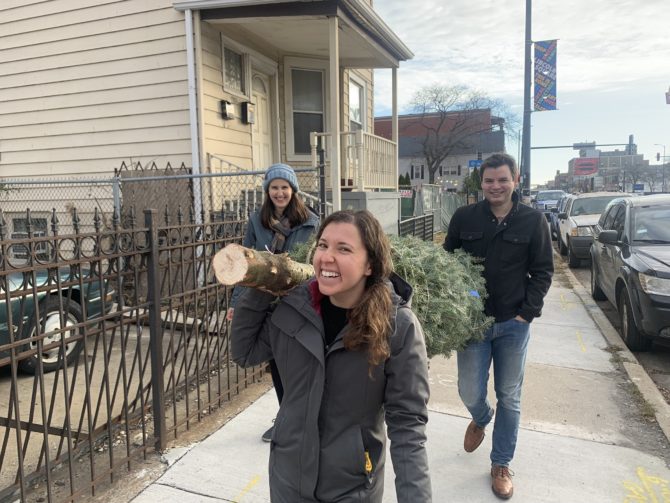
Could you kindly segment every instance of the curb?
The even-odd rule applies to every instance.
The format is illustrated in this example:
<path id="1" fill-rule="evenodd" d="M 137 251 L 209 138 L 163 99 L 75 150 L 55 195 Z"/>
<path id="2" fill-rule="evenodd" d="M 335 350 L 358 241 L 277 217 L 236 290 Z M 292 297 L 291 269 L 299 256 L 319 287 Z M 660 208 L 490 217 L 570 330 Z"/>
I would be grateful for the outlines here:
<path id="1" fill-rule="evenodd" d="M 579 298 L 589 314 L 594 321 L 609 345 L 615 347 L 623 358 L 623 366 L 630 380 L 638 389 L 646 401 L 654 407 L 656 421 L 670 443 L 670 407 L 656 385 L 634 355 L 626 346 L 619 334 L 593 299 L 568 267 L 564 265 L 564 271 L 575 293 Z"/>

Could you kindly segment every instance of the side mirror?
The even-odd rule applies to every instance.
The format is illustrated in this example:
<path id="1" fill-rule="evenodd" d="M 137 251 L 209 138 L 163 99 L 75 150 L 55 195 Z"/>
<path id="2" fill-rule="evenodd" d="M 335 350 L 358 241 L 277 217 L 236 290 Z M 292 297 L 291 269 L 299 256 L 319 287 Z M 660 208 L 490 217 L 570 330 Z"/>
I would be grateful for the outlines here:
<path id="1" fill-rule="evenodd" d="M 558 214 L 558 218 L 562 220 L 567 219 L 567 213 L 563 212 Z"/>
<path id="2" fill-rule="evenodd" d="M 614 245 L 619 242 L 618 237 L 618 231 L 614 230 L 605 230 L 600 232 L 597 238 L 598 241 L 604 244 L 610 244 Z"/>

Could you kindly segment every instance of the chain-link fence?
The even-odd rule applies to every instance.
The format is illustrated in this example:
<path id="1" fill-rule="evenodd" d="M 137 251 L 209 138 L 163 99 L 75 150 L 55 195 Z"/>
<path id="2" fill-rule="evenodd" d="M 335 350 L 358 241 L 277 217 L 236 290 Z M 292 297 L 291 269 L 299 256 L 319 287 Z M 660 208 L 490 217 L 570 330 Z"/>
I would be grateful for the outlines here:
<path id="1" fill-rule="evenodd" d="M 263 203 L 262 183 L 264 171 L 246 171 L 229 162 L 218 160 L 218 165 L 208 167 L 215 172 L 195 174 L 183 165 L 174 170 L 168 163 L 166 169 L 158 169 L 155 164 L 145 169 L 138 167 L 129 168 L 124 164 L 109 178 L 3 179 L 0 183 L 0 209 L 4 212 L 9 239 L 27 238 L 29 226 L 34 237 L 47 236 L 54 222 L 59 223 L 61 233 L 73 233 L 77 224 L 81 232 L 93 232 L 94 213 L 98 215 L 103 230 L 112 230 L 114 218 L 118 218 L 121 227 L 130 227 L 132 218 L 148 208 L 157 209 L 168 223 L 177 221 L 179 210 L 186 221 L 191 217 L 194 222 L 202 222 L 211 219 L 220 220 L 232 215 L 245 218 Z M 303 198 L 318 214 L 323 211 L 325 195 L 320 188 L 321 180 L 318 168 L 295 169 Z"/>

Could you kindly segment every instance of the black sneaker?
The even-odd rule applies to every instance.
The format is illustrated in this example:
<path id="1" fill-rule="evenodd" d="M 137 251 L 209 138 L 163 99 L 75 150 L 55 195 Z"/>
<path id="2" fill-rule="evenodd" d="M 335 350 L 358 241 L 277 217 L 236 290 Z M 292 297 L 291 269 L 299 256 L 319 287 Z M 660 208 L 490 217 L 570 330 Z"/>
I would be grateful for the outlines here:
<path id="1" fill-rule="evenodd" d="M 274 423 L 270 428 L 263 433 L 262 437 L 262 441 L 267 442 L 271 442 L 274 429 Z"/>

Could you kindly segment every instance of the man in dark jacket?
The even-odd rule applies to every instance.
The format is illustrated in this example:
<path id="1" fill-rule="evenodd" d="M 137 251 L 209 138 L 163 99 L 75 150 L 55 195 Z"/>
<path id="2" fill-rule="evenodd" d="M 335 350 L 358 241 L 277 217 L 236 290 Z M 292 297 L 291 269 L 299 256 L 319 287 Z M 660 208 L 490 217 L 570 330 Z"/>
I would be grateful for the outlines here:
<path id="1" fill-rule="evenodd" d="M 515 191 L 518 173 L 514 158 L 506 154 L 493 154 L 481 164 L 481 184 L 485 199 L 481 202 L 457 209 L 450 223 L 443 248 L 449 252 L 461 248 L 476 257 L 482 258 L 488 294 L 485 304 L 486 314 L 495 318 L 495 324 L 485 332 L 484 339 L 470 344 L 457 355 L 459 395 L 473 417 L 465 433 L 464 450 L 472 453 L 481 443 L 485 434 L 485 428 L 495 415 L 487 397 L 487 384 L 492 360 L 497 401 L 491 453 L 492 490 L 500 499 L 512 498 L 513 488 L 509 466 L 515 450 L 520 418 L 520 402 L 530 325 L 533 319 L 540 316 L 544 298 L 550 286 L 553 273 L 553 260 L 551 240 L 546 220 L 541 212 L 521 204 Z"/>

